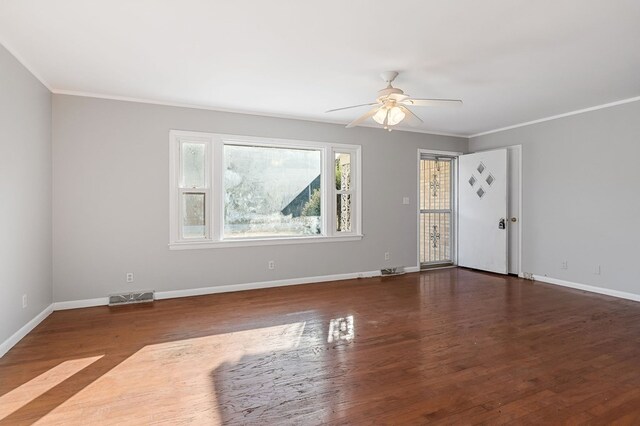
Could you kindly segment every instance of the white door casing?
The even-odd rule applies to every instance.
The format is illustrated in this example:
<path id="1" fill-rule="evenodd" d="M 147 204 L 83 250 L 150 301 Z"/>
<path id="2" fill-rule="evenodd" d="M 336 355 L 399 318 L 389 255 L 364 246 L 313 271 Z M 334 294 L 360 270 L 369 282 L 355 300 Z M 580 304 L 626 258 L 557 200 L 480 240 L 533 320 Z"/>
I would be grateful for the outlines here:
<path id="1" fill-rule="evenodd" d="M 509 179 L 508 186 L 508 200 L 509 206 L 508 219 L 508 260 L 509 266 L 508 270 L 509 274 L 520 275 L 521 253 L 520 254 L 521 243 L 521 189 L 521 145 L 506 146 L 508 153 L 508 175 Z M 511 221 L 512 217 L 517 221 Z"/>
<path id="2" fill-rule="evenodd" d="M 458 265 L 471 268 L 503 274 L 508 274 L 508 165 L 507 148 L 459 156 L 459 184 Z M 504 224 L 504 230 L 499 225 L 502 220 Z"/>

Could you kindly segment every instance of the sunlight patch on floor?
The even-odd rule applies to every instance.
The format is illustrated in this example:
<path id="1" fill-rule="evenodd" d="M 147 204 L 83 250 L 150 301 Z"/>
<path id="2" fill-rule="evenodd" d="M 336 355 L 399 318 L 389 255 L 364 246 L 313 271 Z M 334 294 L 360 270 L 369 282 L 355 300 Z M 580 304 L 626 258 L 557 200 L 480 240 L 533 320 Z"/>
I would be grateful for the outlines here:
<path id="1" fill-rule="evenodd" d="M 0 397 L 0 420 L 3 419 L 59 384 L 103 357 L 104 355 L 97 356 L 65 361 L 5 394 Z"/>
<path id="2" fill-rule="evenodd" d="M 39 420 L 36 424 L 147 424 L 160 421 L 178 420 L 198 424 L 215 424 L 221 422 L 212 373 L 224 363 L 235 363 L 246 356 L 291 350 L 298 347 L 306 322 L 288 324 L 149 345 L 142 348 Z M 153 374 L 146 374 L 150 367 L 154 370 Z"/>
<path id="3" fill-rule="evenodd" d="M 354 336 L 354 319 L 352 315 L 343 318 L 339 318 L 331 319 L 329 325 L 328 337 L 327 342 L 332 343 L 335 341 L 349 341 L 353 340 Z"/>

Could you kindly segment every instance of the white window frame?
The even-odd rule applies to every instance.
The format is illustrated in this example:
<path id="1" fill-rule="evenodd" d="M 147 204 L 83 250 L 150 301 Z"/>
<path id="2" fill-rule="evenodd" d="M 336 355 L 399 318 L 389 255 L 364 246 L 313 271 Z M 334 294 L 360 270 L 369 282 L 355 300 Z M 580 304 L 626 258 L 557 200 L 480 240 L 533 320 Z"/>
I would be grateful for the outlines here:
<path id="1" fill-rule="evenodd" d="M 184 238 L 182 225 L 177 227 L 177 240 L 191 242 L 208 241 L 211 237 L 211 231 L 212 225 L 209 214 L 212 210 L 211 183 L 211 163 L 212 157 L 210 139 L 193 135 L 185 135 L 176 139 L 175 152 L 175 159 L 172 160 L 177 171 L 176 178 L 176 185 L 174 186 L 176 203 L 172 206 L 173 214 L 177 219 L 178 224 L 183 223 L 183 214 L 180 201 L 185 193 L 191 193 L 204 194 L 205 198 L 205 233 L 204 237 L 198 238 Z M 182 163 L 181 159 L 182 147 L 184 143 L 205 144 L 204 187 L 188 187 L 181 181 L 182 173 Z"/>
<path id="2" fill-rule="evenodd" d="M 331 186 L 333 194 L 328 205 L 331 209 L 330 220 L 330 225 L 333 232 L 337 235 L 351 235 L 359 233 L 359 229 L 354 226 L 353 219 L 351 226 L 351 231 L 337 231 L 337 207 L 336 199 L 338 194 L 346 194 L 351 195 L 351 217 L 358 217 L 361 208 L 358 185 L 355 181 L 360 182 L 360 153 L 359 149 L 351 147 L 339 146 L 333 146 L 331 153 Z M 351 181 L 349 190 L 339 190 L 335 188 L 335 154 L 350 154 L 350 166 L 351 170 L 350 175 Z M 359 220 L 355 222 L 359 223 Z"/>
<path id="3" fill-rule="evenodd" d="M 170 146 L 170 183 L 170 223 L 169 248 L 173 250 L 271 245 L 350 241 L 362 240 L 361 177 L 361 146 L 307 141 L 175 130 L 171 130 L 169 134 Z M 322 231 L 320 235 L 252 238 L 224 238 L 224 193 L 223 189 L 224 173 L 224 160 L 223 149 L 225 144 L 315 150 L 321 152 L 321 187 L 322 201 L 321 205 Z M 341 192 L 335 189 L 335 153 L 347 153 L 351 155 L 351 216 L 352 224 L 350 232 L 338 232 L 336 224 L 336 195 Z M 181 184 L 181 144 L 187 142 L 204 143 L 206 147 L 205 172 L 205 188 L 184 188 Z M 181 195 L 185 192 L 205 192 L 205 238 L 182 238 L 182 222 Z"/>

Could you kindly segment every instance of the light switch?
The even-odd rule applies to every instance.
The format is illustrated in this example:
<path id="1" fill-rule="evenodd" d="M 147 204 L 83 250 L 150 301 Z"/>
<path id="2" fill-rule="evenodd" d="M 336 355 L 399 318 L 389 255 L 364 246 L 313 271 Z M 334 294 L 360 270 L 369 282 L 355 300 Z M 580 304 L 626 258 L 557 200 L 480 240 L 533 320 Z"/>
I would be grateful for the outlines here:
<path id="1" fill-rule="evenodd" d="M 402 203 L 404 204 L 402 205 L 409 205 L 410 201 L 409 197 L 403 197 Z"/>

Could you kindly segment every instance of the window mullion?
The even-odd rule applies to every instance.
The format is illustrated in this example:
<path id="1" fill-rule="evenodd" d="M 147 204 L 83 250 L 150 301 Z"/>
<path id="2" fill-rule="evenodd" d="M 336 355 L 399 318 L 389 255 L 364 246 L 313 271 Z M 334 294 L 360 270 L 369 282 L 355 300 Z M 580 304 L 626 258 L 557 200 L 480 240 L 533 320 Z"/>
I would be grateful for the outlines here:
<path id="1" fill-rule="evenodd" d="M 211 198 L 210 218 L 212 226 L 210 236 L 213 241 L 221 241 L 223 237 L 224 215 L 224 168 L 223 141 L 219 138 L 214 138 L 211 147 L 210 164 L 209 168 L 210 172 Z"/>
<path id="2" fill-rule="evenodd" d="M 323 219 L 326 227 L 325 235 L 330 236 L 334 236 L 336 233 L 335 216 L 335 179 L 336 181 L 335 172 L 335 161 L 334 163 L 335 151 L 329 147 L 325 151 L 325 166 L 324 171 L 327 178 L 327 182 L 325 188 L 325 202 L 326 208 L 323 213 L 324 215 Z"/>

